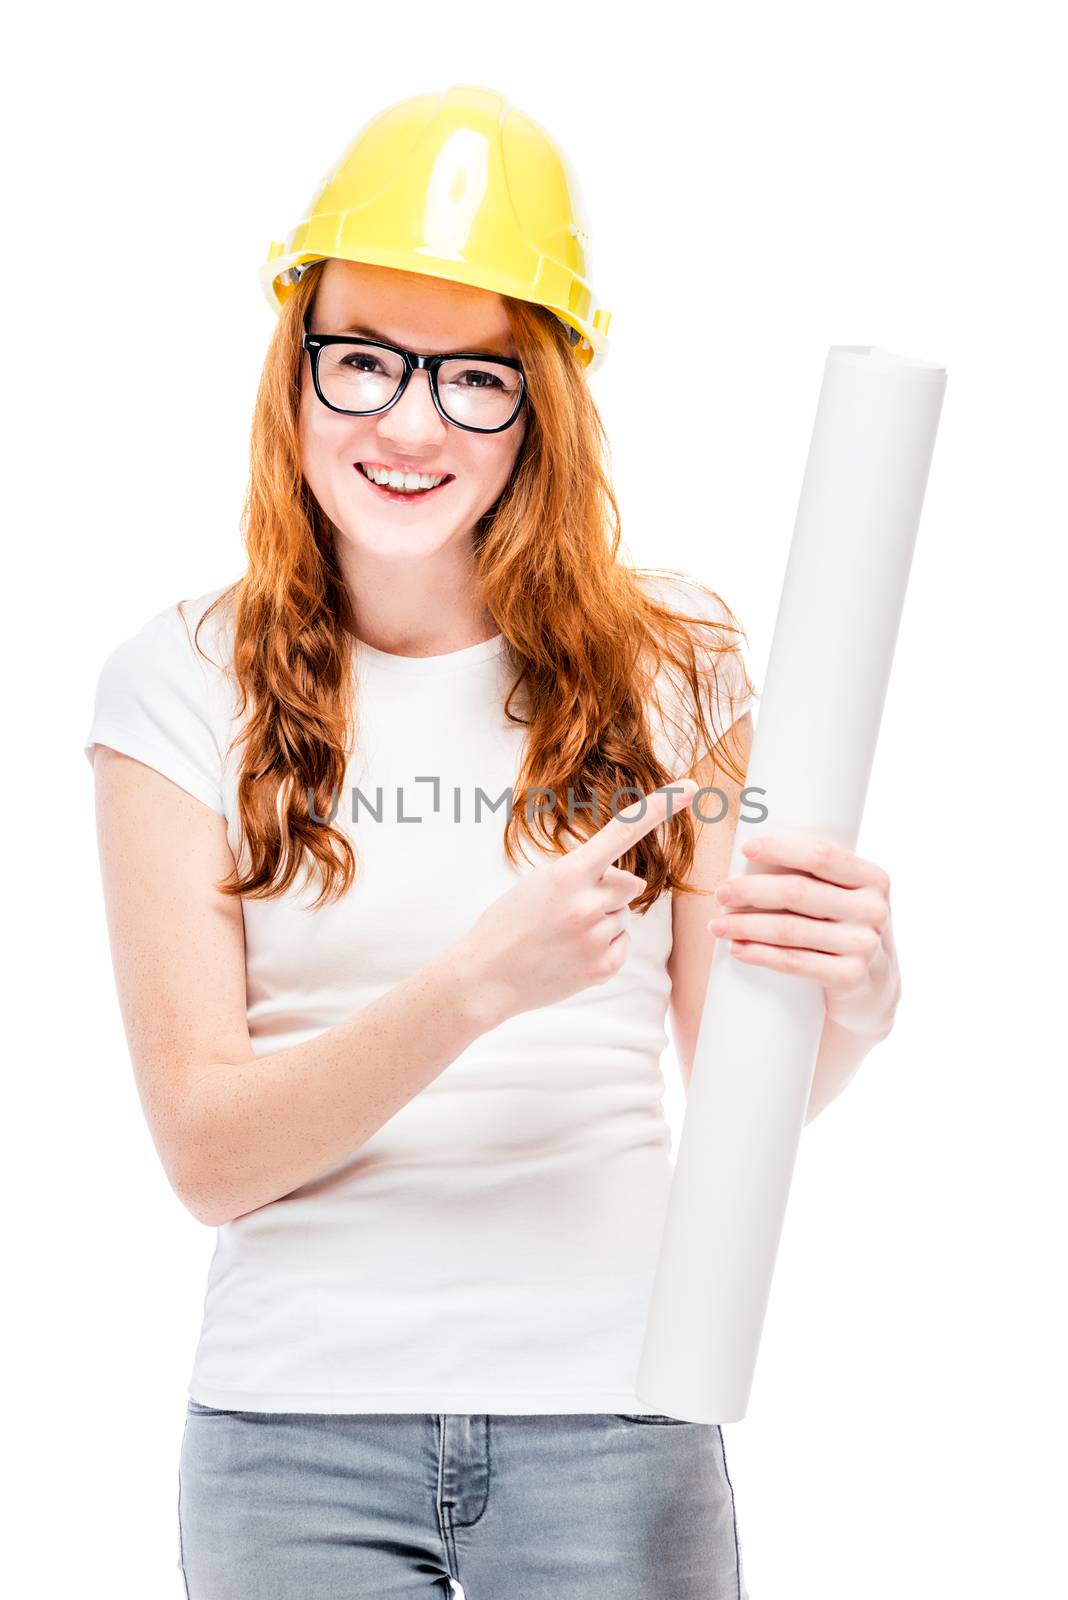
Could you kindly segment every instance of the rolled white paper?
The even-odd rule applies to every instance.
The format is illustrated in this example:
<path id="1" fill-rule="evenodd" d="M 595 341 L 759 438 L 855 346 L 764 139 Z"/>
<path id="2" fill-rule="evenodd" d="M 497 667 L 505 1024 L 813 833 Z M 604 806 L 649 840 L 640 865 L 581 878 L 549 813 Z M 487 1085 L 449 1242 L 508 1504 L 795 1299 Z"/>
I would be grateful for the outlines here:
<path id="1" fill-rule="evenodd" d="M 738 826 L 728 876 L 763 870 L 740 854 L 741 844 L 764 833 L 805 832 L 855 850 L 946 383 L 945 368 L 871 347 L 835 346 L 828 353 L 746 778 L 769 813 L 765 821 Z M 652 1410 L 698 1422 L 736 1421 L 746 1413 L 794 1165 L 804 1123 L 825 1013 L 822 985 L 811 979 L 742 964 L 719 944 L 712 962 L 648 1315 L 635 1392 Z"/>

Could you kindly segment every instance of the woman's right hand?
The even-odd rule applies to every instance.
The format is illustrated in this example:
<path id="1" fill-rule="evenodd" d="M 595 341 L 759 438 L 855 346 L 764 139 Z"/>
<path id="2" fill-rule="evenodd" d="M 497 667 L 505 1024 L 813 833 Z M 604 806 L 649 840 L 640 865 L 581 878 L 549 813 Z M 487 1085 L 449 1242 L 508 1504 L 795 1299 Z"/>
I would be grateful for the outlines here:
<path id="1" fill-rule="evenodd" d="M 518 1013 L 550 1005 L 588 987 L 606 983 L 624 964 L 630 940 L 625 925 L 625 908 L 647 886 L 645 880 L 612 864 L 667 817 L 670 802 L 673 818 L 689 807 L 699 787 L 690 779 L 678 783 L 652 792 L 620 812 L 593 836 L 555 860 L 540 865 L 486 908 L 469 932 L 448 949 L 481 1013 L 495 1025 Z"/>

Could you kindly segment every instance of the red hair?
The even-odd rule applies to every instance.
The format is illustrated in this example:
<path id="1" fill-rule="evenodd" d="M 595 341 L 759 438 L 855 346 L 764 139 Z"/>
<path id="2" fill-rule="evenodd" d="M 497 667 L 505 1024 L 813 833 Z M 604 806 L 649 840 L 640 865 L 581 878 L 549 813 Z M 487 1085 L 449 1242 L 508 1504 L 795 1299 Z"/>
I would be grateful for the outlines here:
<path id="1" fill-rule="evenodd" d="M 536 846 L 563 854 L 565 832 L 588 838 L 612 816 L 611 797 L 630 786 L 644 794 L 679 777 L 657 759 L 649 718 L 665 670 L 685 698 L 690 772 L 721 736 L 707 721 L 719 689 L 715 657 L 736 650 L 727 635 L 746 637 L 718 595 L 689 579 L 724 620 L 682 614 L 654 600 L 642 577 L 670 569 L 636 569 L 619 559 L 620 513 L 606 470 L 607 439 L 586 380 L 558 320 L 541 307 L 505 297 L 505 309 L 527 382 L 528 428 L 507 487 L 473 531 L 477 593 L 503 635 L 513 681 L 504 706 L 509 718 L 528 727 L 512 813 L 504 834 L 506 855 L 516 865 L 521 832 Z M 355 723 L 352 618 L 329 523 L 302 476 L 299 428 L 303 332 L 321 274 L 318 264 L 305 272 L 283 305 L 265 359 L 252 422 L 249 484 L 241 519 L 249 568 L 210 605 L 197 629 L 218 606 L 233 604 L 232 675 L 239 689 L 242 754 L 237 794 L 241 834 L 249 865 L 217 886 L 228 895 L 266 899 L 288 891 L 304 861 L 322 880 L 316 907 L 345 893 L 357 877 L 354 850 L 343 830 L 315 819 L 331 816 L 348 767 Z M 632 909 L 643 912 L 667 889 L 685 892 L 695 846 L 695 821 L 688 809 L 638 842 L 618 863 L 648 880 Z M 559 806 L 528 816 L 524 796 L 545 788 L 566 796 L 569 786 L 576 799 L 572 821 Z M 743 782 L 733 735 L 715 751 L 717 764 Z M 746 693 L 752 689 L 739 654 L 734 671 Z M 596 797 L 596 812 L 576 809 Z M 617 811 L 637 797 L 623 793 Z"/>

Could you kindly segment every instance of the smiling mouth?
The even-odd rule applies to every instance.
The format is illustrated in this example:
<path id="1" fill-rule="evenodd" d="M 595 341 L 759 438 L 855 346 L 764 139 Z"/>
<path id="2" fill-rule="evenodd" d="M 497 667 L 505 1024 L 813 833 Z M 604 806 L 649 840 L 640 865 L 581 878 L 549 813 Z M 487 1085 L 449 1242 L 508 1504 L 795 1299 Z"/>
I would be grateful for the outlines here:
<path id="1" fill-rule="evenodd" d="M 432 488 L 413 490 L 397 489 L 379 484 L 368 475 L 362 463 L 358 462 L 353 464 L 358 474 L 372 489 L 385 498 L 397 502 L 404 500 L 421 501 L 444 489 L 454 480 L 454 475 L 446 474 L 439 483 Z"/>

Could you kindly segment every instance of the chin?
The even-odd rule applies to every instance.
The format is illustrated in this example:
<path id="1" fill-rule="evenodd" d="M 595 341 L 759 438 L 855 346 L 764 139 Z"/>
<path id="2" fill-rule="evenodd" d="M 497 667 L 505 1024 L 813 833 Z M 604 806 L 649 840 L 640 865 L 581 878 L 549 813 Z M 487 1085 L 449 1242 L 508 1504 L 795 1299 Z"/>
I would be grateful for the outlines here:
<path id="1" fill-rule="evenodd" d="M 390 526 L 384 518 L 382 523 L 372 526 L 368 523 L 352 529 L 337 525 L 339 535 L 351 548 L 365 552 L 380 560 L 405 560 L 412 551 L 425 553 L 442 548 L 458 536 L 459 524 L 438 525 L 406 528 Z"/>

